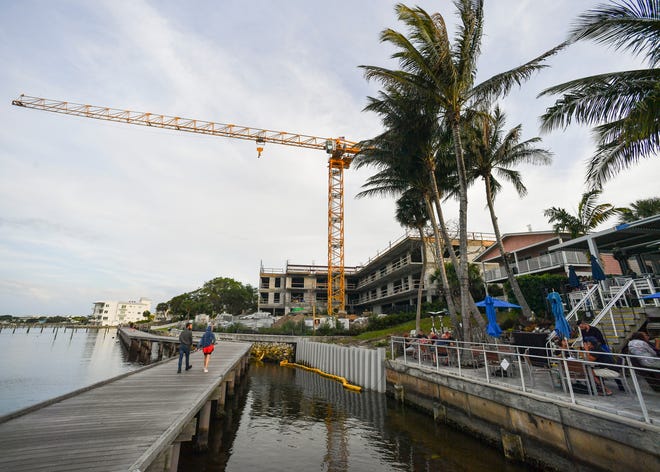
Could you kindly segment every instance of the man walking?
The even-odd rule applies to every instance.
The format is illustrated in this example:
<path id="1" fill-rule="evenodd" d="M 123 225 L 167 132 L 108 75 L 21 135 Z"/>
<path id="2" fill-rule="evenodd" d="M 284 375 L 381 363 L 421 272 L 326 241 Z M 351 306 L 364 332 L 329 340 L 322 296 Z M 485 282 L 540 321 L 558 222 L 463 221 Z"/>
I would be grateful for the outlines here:
<path id="1" fill-rule="evenodd" d="M 189 361 L 190 352 L 193 342 L 192 327 L 192 323 L 188 322 L 185 328 L 181 333 L 179 337 L 179 354 L 178 369 L 177 373 L 181 373 L 182 363 L 183 358 L 185 353 L 186 365 L 186 371 L 192 368 Z"/>

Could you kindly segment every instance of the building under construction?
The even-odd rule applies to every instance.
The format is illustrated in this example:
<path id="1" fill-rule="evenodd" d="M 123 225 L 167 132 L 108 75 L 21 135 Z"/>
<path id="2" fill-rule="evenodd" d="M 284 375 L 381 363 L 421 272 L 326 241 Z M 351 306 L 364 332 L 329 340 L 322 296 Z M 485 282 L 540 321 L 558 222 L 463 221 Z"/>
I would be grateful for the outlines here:
<path id="1" fill-rule="evenodd" d="M 419 235 L 409 232 L 389 244 L 386 249 L 379 251 L 362 266 L 345 266 L 345 299 L 346 313 L 359 314 L 366 312 L 377 314 L 413 310 L 417 303 L 418 291 L 421 281 L 424 301 L 431 302 L 440 297 L 439 282 L 430 282 L 438 266 L 433 237 L 427 237 L 423 244 Z M 284 268 L 267 268 L 262 265 L 260 269 L 259 296 L 258 301 L 259 311 L 268 312 L 276 316 L 296 312 L 312 314 L 327 312 L 327 295 L 328 273 L 327 266 L 295 264 L 288 263 Z M 468 260 L 472 261 L 480 252 L 494 244 L 494 235 L 482 233 L 468 233 Z M 423 253 L 427 262 L 423 275 Z M 458 240 L 452 242 L 457 252 Z"/>

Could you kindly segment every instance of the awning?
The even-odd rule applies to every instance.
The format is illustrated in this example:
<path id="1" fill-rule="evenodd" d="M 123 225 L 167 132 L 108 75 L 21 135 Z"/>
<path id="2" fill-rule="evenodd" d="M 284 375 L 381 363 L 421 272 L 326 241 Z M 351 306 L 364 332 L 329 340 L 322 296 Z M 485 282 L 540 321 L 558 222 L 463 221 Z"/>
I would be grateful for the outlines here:
<path id="1" fill-rule="evenodd" d="M 630 223 L 621 224 L 609 229 L 583 236 L 549 247 L 549 251 L 568 250 L 591 250 L 590 245 L 592 244 L 600 251 L 612 252 L 619 251 L 625 252 L 628 256 L 652 252 L 660 252 L 660 214 Z"/>

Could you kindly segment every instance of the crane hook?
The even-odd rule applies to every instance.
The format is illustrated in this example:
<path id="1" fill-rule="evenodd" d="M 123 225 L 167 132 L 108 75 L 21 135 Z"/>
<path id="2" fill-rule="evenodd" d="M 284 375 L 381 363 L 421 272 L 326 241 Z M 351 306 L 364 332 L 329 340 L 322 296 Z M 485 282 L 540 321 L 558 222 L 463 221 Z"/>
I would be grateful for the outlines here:
<path id="1" fill-rule="evenodd" d="M 263 151 L 265 145 L 265 141 L 261 138 L 258 138 L 256 141 L 258 156 L 256 157 L 260 158 Z"/>

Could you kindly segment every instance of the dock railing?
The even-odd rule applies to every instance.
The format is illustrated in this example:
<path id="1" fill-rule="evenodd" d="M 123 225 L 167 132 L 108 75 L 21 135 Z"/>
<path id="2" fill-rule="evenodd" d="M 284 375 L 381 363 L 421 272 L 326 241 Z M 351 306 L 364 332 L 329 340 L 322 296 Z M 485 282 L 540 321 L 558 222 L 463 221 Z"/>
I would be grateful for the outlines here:
<path id="1" fill-rule="evenodd" d="M 587 360 L 587 351 L 536 347 L 494 343 L 478 343 L 398 337 L 391 337 L 390 355 L 392 360 L 435 372 L 520 391 L 525 394 L 538 395 L 611 413 L 646 423 L 660 424 L 660 370 L 643 367 L 639 362 L 644 359 L 658 359 L 614 353 L 616 364 L 597 363 Z M 614 386 L 614 394 L 609 390 Z"/>

